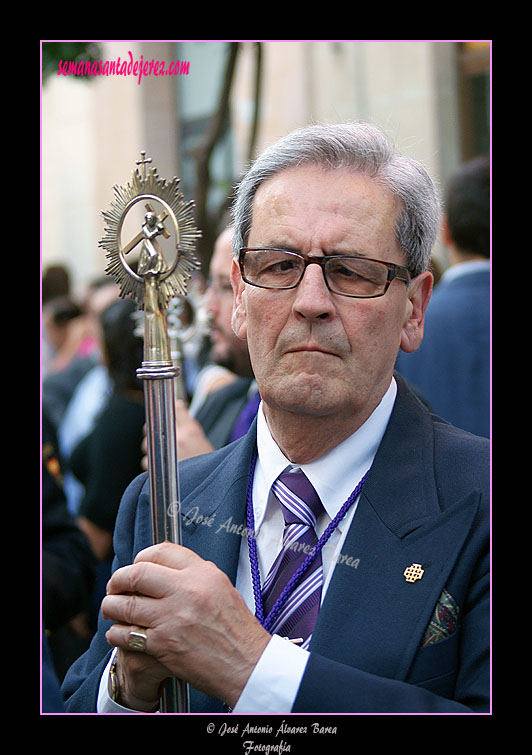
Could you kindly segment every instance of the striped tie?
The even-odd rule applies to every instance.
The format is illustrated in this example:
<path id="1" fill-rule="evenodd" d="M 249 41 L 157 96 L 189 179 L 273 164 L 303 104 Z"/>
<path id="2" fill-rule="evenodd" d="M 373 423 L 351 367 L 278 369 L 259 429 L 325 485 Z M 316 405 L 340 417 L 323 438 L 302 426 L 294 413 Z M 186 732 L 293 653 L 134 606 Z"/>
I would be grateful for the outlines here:
<path id="1" fill-rule="evenodd" d="M 310 564 L 299 576 L 295 577 L 317 542 L 317 537 L 314 528 L 318 517 L 324 510 L 318 495 L 304 473 L 299 469 L 292 472 L 286 471 L 273 483 L 272 490 L 280 504 L 285 521 L 282 548 L 267 577 L 262 590 L 264 613 L 268 621 L 270 633 L 287 637 L 291 639 L 302 638 L 304 642 L 300 647 L 308 647 L 320 607 L 323 573 L 321 550 Z M 272 616 L 268 616 L 276 602 L 286 589 L 291 579 L 295 581 L 290 588 L 289 598 L 281 606 L 277 606 Z"/>

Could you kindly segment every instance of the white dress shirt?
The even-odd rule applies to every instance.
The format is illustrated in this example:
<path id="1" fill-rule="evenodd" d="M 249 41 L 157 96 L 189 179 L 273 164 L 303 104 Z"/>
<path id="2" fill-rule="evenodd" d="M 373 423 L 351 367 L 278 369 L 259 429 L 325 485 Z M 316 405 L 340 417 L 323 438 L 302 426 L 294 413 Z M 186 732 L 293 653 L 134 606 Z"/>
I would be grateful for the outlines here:
<path id="1" fill-rule="evenodd" d="M 352 435 L 331 451 L 317 460 L 301 467 L 319 495 L 325 510 L 316 525 L 317 536 L 321 535 L 371 466 L 392 412 L 398 388 L 393 378 L 390 386 L 380 403 L 364 424 Z M 234 708 L 233 713 L 290 713 L 309 657 L 309 652 L 274 634 L 259 660 Z M 270 434 L 261 406 L 257 418 L 257 439 L 258 455 L 253 483 L 253 507 L 258 559 L 262 585 L 281 547 L 284 527 L 284 520 L 278 503 L 271 492 L 273 482 L 291 463 L 282 453 Z M 322 595 L 323 600 L 336 563 L 343 560 L 355 568 L 357 554 L 343 553 L 342 547 L 356 510 L 358 498 L 331 536 L 322 553 L 324 576 Z M 251 612 L 255 613 L 247 537 L 242 537 L 236 585 Z M 112 658 L 101 680 L 97 712 L 131 712 L 111 700 L 108 694 L 108 676 Z"/>

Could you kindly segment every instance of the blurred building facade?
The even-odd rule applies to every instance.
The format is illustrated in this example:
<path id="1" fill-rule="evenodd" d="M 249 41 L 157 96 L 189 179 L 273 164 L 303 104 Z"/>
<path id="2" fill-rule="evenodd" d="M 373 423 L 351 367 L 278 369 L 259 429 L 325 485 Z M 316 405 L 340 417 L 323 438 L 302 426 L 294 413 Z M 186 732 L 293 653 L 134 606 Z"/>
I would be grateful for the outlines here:
<path id="1" fill-rule="evenodd" d="M 208 201 L 214 205 L 227 196 L 247 162 L 256 102 L 256 65 L 260 59 L 261 77 L 255 152 L 294 128 L 316 121 L 368 120 L 380 124 L 402 150 L 421 160 L 442 186 L 460 162 L 490 150 L 490 77 L 491 45 L 489 41 L 354 41 L 275 41 L 239 43 L 224 130 L 210 161 L 211 190 Z M 146 150 L 164 178 L 179 175 L 186 199 L 194 199 L 197 188 L 193 150 L 199 147 L 219 103 L 231 43 L 223 41 L 151 42 L 101 42 L 102 61 L 120 61 L 121 66 L 155 60 L 179 65 L 179 75 L 137 77 L 130 75 L 94 76 L 84 82 L 60 72 L 46 81 L 42 91 L 42 228 L 41 267 L 62 262 L 70 269 L 75 289 L 81 291 L 88 281 L 102 275 L 107 263 L 98 243 L 103 234 L 102 209 L 107 209 L 113 197 L 112 186 L 128 182 L 141 150 Z M 435 250 L 443 267 L 447 264 L 442 248 Z"/>

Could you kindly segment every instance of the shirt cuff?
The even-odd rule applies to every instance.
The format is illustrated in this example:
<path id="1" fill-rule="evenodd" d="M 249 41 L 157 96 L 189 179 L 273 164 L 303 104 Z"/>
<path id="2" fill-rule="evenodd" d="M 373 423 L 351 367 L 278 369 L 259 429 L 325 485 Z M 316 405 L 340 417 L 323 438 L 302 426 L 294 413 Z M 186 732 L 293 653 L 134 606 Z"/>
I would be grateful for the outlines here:
<path id="1" fill-rule="evenodd" d="M 141 712 L 127 708 L 112 700 L 109 693 L 109 684 L 110 670 L 117 651 L 116 647 L 112 653 L 109 661 L 101 677 L 97 701 L 97 713 L 118 713 L 125 714 L 129 713 L 138 714 Z"/>
<path id="2" fill-rule="evenodd" d="M 277 635 L 273 635 L 252 673 L 238 701 L 233 709 L 233 713 L 290 713 L 292 709 L 309 657 L 310 653 L 285 639 Z"/>

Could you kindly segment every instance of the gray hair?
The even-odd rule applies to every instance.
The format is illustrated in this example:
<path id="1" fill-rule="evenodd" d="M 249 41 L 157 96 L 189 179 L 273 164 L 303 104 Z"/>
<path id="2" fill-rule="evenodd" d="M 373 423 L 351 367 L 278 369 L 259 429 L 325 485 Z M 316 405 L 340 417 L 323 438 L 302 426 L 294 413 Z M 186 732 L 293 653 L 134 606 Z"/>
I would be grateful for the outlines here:
<path id="1" fill-rule="evenodd" d="M 380 129 L 372 124 L 353 122 L 340 124 L 317 124 L 296 130 L 266 149 L 255 161 L 237 186 L 233 208 L 235 257 L 240 248 L 246 246 L 251 227 L 254 196 L 260 185 L 275 174 L 293 167 L 310 164 L 329 169 L 345 168 L 371 176 L 399 199 L 401 206 L 396 229 L 397 240 L 406 257 L 406 266 L 414 276 L 428 268 L 432 249 L 438 233 L 440 221 L 440 204 L 436 189 L 426 170 L 418 161 L 396 152 Z"/>

